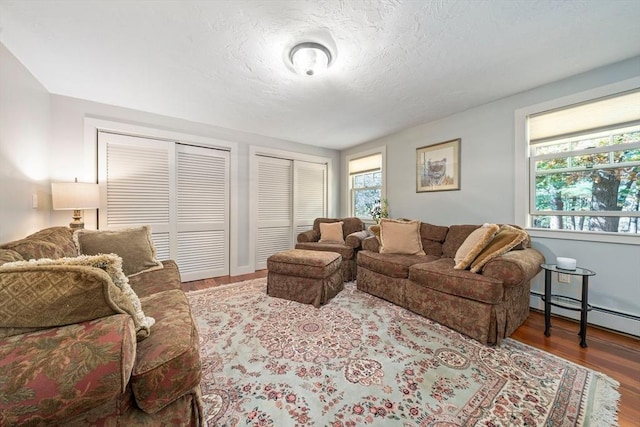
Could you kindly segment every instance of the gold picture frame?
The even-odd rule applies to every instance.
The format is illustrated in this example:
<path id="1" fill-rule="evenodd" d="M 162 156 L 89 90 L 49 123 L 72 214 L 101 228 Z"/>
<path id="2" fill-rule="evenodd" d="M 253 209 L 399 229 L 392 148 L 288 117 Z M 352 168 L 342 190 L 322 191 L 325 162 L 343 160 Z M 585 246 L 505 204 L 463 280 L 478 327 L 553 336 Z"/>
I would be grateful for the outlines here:
<path id="1" fill-rule="evenodd" d="M 460 190 L 460 152 L 461 138 L 460 138 L 422 147 L 416 149 L 416 192 L 427 192 Z"/>

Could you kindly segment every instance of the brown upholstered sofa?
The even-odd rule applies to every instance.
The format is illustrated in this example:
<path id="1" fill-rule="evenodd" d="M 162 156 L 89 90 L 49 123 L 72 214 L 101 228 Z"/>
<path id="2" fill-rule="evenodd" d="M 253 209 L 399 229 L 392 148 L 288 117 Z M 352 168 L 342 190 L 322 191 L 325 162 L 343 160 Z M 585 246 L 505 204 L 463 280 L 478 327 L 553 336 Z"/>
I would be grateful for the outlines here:
<path id="1" fill-rule="evenodd" d="M 454 269 L 456 252 L 466 239 L 480 225 L 455 225 L 448 227 L 422 223 L 420 227 L 420 235 L 425 255 L 407 255 L 379 253 L 380 242 L 376 236 L 371 236 L 363 240 L 357 259 L 357 288 L 406 308 L 486 344 L 499 344 L 502 338 L 509 336 L 525 321 L 529 313 L 530 281 L 541 269 L 544 257 L 538 250 L 531 248 L 529 238 L 510 251 L 489 261 L 480 273 Z"/>
<path id="2" fill-rule="evenodd" d="M 129 283 L 141 301 L 144 314 L 155 319 L 155 323 L 143 334 L 131 315 L 122 310 L 122 293 L 107 272 L 101 268 L 77 265 L 0 266 L 0 425 L 65 425 L 161 426 L 165 425 L 198 426 L 203 424 L 200 390 L 201 366 L 197 329 L 185 294 L 181 289 L 180 273 L 174 261 L 165 261 L 162 268 L 129 277 Z M 45 258 L 75 257 L 77 253 L 72 237 L 72 230 L 65 227 L 52 227 L 38 232 L 26 238 L 0 246 L 0 265 L 15 261 Z"/>
<path id="3" fill-rule="evenodd" d="M 342 257 L 342 272 L 344 281 L 351 281 L 356 279 L 356 260 L 357 252 L 360 248 L 362 239 L 369 236 L 361 219 L 354 217 L 346 218 L 315 218 L 312 230 L 301 233 L 297 236 L 297 240 L 296 249 L 301 249 L 334 252 L 339 253 Z M 320 223 L 333 223 L 343 221 L 343 232 L 344 244 L 338 243 L 329 243 L 319 242 L 321 236 L 320 231 Z"/>

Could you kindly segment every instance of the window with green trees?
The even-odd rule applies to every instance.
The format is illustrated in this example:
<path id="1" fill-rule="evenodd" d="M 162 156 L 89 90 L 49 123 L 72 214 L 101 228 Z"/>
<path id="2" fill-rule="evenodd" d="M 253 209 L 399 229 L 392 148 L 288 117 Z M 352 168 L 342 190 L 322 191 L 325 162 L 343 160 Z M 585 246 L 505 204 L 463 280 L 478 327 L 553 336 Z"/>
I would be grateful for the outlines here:
<path id="1" fill-rule="evenodd" d="M 376 206 L 380 206 L 383 195 L 383 186 L 382 153 L 376 153 L 359 157 L 350 159 L 348 164 L 349 174 L 350 208 L 350 215 L 358 217 L 362 219 L 368 220 L 372 219 L 372 211 Z"/>
<path id="2" fill-rule="evenodd" d="M 561 137 L 548 137 L 541 141 L 530 141 L 530 162 L 531 226 L 544 229 L 639 234 L 640 176 L 640 124 L 627 122 L 616 126 L 609 125 L 597 130 L 591 129 Z M 640 104 L 635 108 L 640 111 Z"/>

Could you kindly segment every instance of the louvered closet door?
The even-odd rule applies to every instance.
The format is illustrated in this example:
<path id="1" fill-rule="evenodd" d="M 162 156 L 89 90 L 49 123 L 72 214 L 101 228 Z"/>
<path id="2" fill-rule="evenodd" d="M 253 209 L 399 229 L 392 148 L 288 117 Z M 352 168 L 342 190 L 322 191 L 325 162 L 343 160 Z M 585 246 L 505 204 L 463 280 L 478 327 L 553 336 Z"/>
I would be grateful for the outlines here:
<path id="1" fill-rule="evenodd" d="M 293 193 L 292 178 L 293 172 L 292 161 L 262 156 L 257 156 L 258 174 L 258 199 L 256 257 L 256 269 L 266 269 L 266 261 L 269 256 L 277 252 L 293 248 L 292 234 L 293 208 L 292 199 Z"/>
<path id="2" fill-rule="evenodd" d="M 229 274 L 229 152 L 176 144 L 177 204 L 177 260 L 183 281 L 189 281 Z"/>
<path id="3" fill-rule="evenodd" d="M 316 218 L 327 216 L 327 165 L 294 160 L 294 243 L 298 233 L 312 229 L 313 223 Z"/>
<path id="4" fill-rule="evenodd" d="M 150 225 L 152 229 L 152 236 L 159 260 L 171 259 L 170 242 L 170 187 L 174 179 L 170 165 L 173 163 L 174 143 L 165 141 L 100 132 L 98 136 L 98 159 L 99 181 L 101 189 L 101 206 L 99 210 L 99 229 L 110 229 Z"/>

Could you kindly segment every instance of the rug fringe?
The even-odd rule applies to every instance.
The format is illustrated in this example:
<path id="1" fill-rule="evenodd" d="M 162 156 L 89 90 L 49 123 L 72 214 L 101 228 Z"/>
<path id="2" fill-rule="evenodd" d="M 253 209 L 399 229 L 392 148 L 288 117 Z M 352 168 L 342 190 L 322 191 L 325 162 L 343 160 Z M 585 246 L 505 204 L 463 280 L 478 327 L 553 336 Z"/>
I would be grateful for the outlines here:
<path id="1" fill-rule="evenodd" d="M 621 395 L 617 389 L 619 386 L 619 382 L 604 374 L 593 371 L 589 382 L 596 383 L 591 394 L 585 394 L 582 399 L 581 406 L 581 411 L 584 415 L 584 419 L 582 425 L 589 426 L 618 426 L 618 406 Z M 593 399 L 591 410 L 587 413 L 587 400 L 592 397 Z"/>

